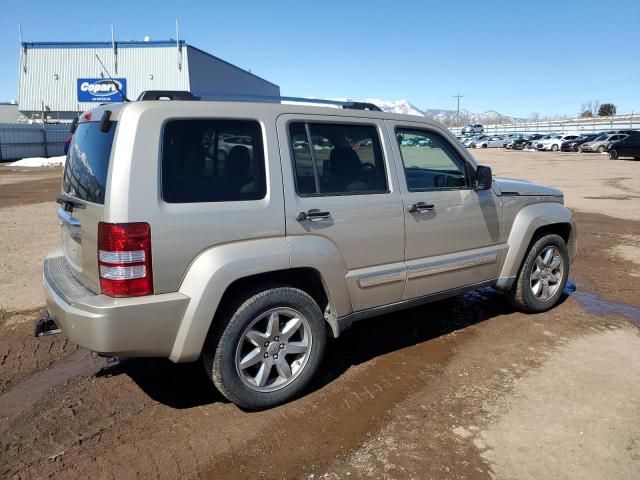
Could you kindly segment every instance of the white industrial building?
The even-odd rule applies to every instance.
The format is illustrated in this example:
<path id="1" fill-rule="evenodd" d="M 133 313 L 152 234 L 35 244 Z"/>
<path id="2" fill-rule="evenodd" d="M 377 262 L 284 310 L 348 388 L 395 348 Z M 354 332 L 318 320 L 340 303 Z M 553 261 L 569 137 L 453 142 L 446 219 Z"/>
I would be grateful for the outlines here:
<path id="1" fill-rule="evenodd" d="M 122 101 L 120 93 L 109 79 L 110 74 L 126 97 L 133 100 L 142 92 L 148 90 L 186 90 L 196 94 L 281 96 L 278 86 L 253 74 L 181 41 L 165 41 L 83 42 L 23 42 L 20 55 L 19 90 L 18 109 L 29 118 L 42 118 L 43 113 L 50 120 L 69 120 L 97 103 Z"/>

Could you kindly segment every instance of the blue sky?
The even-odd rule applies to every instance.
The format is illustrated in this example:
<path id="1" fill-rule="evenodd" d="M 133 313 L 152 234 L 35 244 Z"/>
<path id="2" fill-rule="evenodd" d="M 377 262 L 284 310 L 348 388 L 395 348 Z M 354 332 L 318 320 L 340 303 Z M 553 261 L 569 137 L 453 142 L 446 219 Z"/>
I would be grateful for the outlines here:
<path id="1" fill-rule="evenodd" d="M 241 2 L 111 1 L 65 2 L 0 0 L 0 102 L 17 98 L 18 44 L 18 23 L 22 24 L 24 41 L 69 41 L 110 40 L 110 23 L 115 25 L 117 40 L 141 39 L 147 34 L 157 41 L 174 37 L 176 16 L 180 21 L 181 39 L 280 85 L 283 95 L 332 98 L 341 97 L 357 98 L 374 97 L 390 100 L 405 98 L 420 108 L 456 108 L 455 93 L 463 93 L 462 107 L 477 113 L 492 109 L 513 116 L 577 114 L 581 104 L 587 100 L 614 101 L 619 113 L 640 112 L 640 56 L 637 49 L 640 1 L 620 0 L 609 4 L 592 1 L 539 1 L 535 2 L 481 1 L 407 1 L 402 2 L 350 1 L 245 1 Z"/>

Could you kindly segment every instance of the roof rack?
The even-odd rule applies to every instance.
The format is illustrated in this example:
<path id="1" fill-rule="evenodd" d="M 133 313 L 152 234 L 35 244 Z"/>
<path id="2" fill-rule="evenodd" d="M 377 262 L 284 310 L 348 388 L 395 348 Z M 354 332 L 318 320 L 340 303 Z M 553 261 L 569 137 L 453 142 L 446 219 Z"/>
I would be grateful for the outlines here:
<path id="1" fill-rule="evenodd" d="M 160 100 L 171 100 L 194 101 L 200 100 L 200 97 L 194 95 L 188 91 L 160 90 L 147 90 L 149 91 L 144 91 L 138 96 L 137 101 Z"/>
<path id="2" fill-rule="evenodd" d="M 261 102 L 268 103 L 280 103 L 285 102 L 314 104 L 336 106 L 345 109 L 367 110 L 374 111 L 382 111 L 378 106 L 372 103 L 352 101 L 346 101 L 306 98 L 300 97 L 292 97 L 238 94 L 201 93 L 197 96 L 188 91 L 175 91 L 152 90 L 142 92 L 137 99 L 139 101 L 156 100 L 173 100 L 192 101 L 196 100 L 217 101 Z"/>

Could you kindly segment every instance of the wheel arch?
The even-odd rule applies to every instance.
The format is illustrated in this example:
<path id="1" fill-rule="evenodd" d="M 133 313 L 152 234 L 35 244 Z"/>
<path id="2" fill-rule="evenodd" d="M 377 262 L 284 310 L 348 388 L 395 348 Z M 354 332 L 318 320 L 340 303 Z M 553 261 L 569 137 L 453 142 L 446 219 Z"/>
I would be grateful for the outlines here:
<path id="1" fill-rule="evenodd" d="M 507 241 L 509 248 L 498 279 L 497 288 L 502 289 L 510 288 L 518 273 L 524 259 L 532 244 L 540 237 L 549 234 L 559 234 L 567 244 L 571 262 L 573 261 L 577 247 L 576 242 L 576 224 L 571 210 L 559 203 L 546 202 L 527 206 L 521 209 L 514 221 Z"/>
<path id="2" fill-rule="evenodd" d="M 322 275 L 318 270 L 312 267 L 299 267 L 270 271 L 239 278 L 229 285 L 222 296 L 218 309 L 212 323 L 217 323 L 216 317 L 226 304 L 247 290 L 262 286 L 276 285 L 300 289 L 312 297 L 324 314 L 334 336 L 339 334 L 330 292 Z"/>
<path id="3" fill-rule="evenodd" d="M 311 238 L 294 240 L 288 237 L 271 238 L 226 244 L 213 247 L 201 253 L 190 266 L 178 291 L 191 299 L 181 321 L 169 359 L 175 362 L 195 361 L 199 357 L 211 325 L 217 318 L 221 305 L 250 285 L 263 284 L 279 284 L 299 288 L 309 294 L 325 312 L 325 317 L 333 334 L 337 336 L 339 332 L 336 320 L 337 316 L 351 313 L 351 301 L 345 280 L 346 270 L 342 257 L 330 242 L 307 236 Z"/>

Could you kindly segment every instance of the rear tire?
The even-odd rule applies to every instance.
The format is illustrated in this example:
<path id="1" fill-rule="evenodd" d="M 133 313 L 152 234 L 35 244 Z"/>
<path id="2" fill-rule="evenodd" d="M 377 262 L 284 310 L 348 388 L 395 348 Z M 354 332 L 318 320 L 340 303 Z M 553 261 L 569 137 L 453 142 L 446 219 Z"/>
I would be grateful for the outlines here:
<path id="1" fill-rule="evenodd" d="M 519 310 L 530 313 L 544 312 L 554 307 L 562 296 L 569 275 L 569 253 L 565 242 L 559 235 L 551 234 L 538 238 L 533 244 L 523 262 L 515 282 L 507 294 L 507 298 L 510 304 Z"/>
<path id="2" fill-rule="evenodd" d="M 203 351 L 203 362 L 207 374 L 219 391 L 228 399 L 240 407 L 250 410 L 264 409 L 289 401 L 301 393 L 317 372 L 324 354 L 327 336 L 325 319 L 316 302 L 305 292 L 295 288 L 279 286 L 266 286 L 233 299 L 217 320 L 219 324 L 213 327 L 208 336 Z"/>

